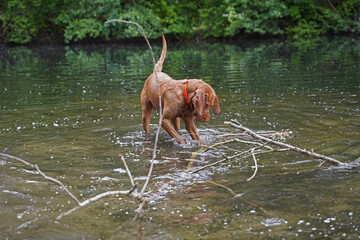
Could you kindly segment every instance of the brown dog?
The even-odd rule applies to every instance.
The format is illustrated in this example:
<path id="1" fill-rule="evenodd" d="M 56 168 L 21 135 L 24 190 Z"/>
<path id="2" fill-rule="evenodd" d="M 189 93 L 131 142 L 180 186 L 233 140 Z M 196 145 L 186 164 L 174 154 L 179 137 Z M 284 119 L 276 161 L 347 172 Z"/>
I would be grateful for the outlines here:
<path id="1" fill-rule="evenodd" d="M 161 56 L 156 65 L 155 69 L 160 86 L 160 90 L 163 112 L 161 122 L 163 127 L 169 135 L 181 142 L 186 143 L 184 139 L 179 135 L 180 123 L 179 116 L 183 119 L 187 130 L 191 136 L 193 140 L 200 140 L 198 132 L 193 120 L 195 115 L 197 121 L 204 122 L 209 121 L 209 107 L 213 107 L 213 111 L 217 116 L 220 112 L 219 100 L 215 92 L 211 87 L 211 86 L 201 80 L 197 79 L 174 80 L 169 76 L 161 71 L 166 54 L 167 47 L 165 37 L 162 35 L 163 47 Z M 142 117 L 142 122 L 145 132 L 149 135 L 149 127 L 151 115 L 153 109 L 159 110 L 159 102 L 158 87 L 154 71 L 147 79 L 141 93 Z"/>

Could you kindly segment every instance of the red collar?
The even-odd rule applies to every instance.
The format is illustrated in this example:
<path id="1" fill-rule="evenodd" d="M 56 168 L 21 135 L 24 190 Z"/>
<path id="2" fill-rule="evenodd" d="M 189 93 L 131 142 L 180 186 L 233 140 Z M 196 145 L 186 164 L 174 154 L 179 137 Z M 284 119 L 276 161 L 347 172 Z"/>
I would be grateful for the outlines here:
<path id="1" fill-rule="evenodd" d="M 189 82 L 188 80 L 184 80 L 183 83 L 183 93 L 185 100 L 189 106 L 191 106 L 190 99 L 189 101 L 187 90 L 188 82 Z"/>

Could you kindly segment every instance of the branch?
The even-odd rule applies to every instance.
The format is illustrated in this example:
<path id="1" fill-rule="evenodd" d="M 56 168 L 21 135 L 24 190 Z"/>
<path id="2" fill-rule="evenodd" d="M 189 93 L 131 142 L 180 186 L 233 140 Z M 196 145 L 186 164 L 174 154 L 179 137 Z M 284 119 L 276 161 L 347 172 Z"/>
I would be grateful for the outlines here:
<path id="1" fill-rule="evenodd" d="M 259 209 L 264 212 L 264 213 L 270 217 L 272 216 L 269 212 L 257 204 L 247 200 L 241 200 L 248 204 L 254 207 Z M 235 198 L 240 195 L 238 194 L 237 194 L 230 188 L 224 185 L 211 181 L 210 183 L 214 184 L 215 185 L 223 188 L 229 191 L 231 195 Z"/>
<path id="2" fill-rule="evenodd" d="M 160 87 L 156 69 L 156 64 L 154 54 L 150 43 L 143 29 L 139 24 L 135 22 L 118 19 L 113 19 L 105 22 L 105 24 L 116 22 L 131 24 L 135 25 L 140 29 L 142 34 L 146 41 L 151 53 L 153 62 L 155 76 L 158 88 L 159 104 L 159 119 L 158 128 L 156 133 L 156 137 L 153 150 L 153 154 L 150 166 L 146 180 L 141 191 L 142 195 L 144 193 L 149 183 L 152 173 L 156 155 L 158 140 L 161 127 L 162 111 L 161 96 L 160 91 Z"/>
<path id="3" fill-rule="evenodd" d="M 254 161 L 255 169 L 254 173 L 253 174 L 250 178 L 247 179 L 247 181 L 249 181 L 254 178 L 257 172 L 258 168 L 257 162 L 256 158 L 254 154 L 254 148 L 252 148 L 251 151 L 252 156 Z"/>
<path id="4" fill-rule="evenodd" d="M 122 154 L 119 154 L 119 156 L 121 159 L 124 165 L 126 171 L 130 180 L 132 187 L 133 187 L 137 186 L 135 184 L 131 173 L 123 156 Z"/>
<path id="5" fill-rule="evenodd" d="M 10 158 L 18 161 L 24 164 L 33 168 L 35 168 L 35 165 L 32 164 L 24 160 L 14 156 L 8 154 L 2 153 L 0 153 L 0 156 L 2 156 L 6 158 Z"/>
<path id="6" fill-rule="evenodd" d="M 35 165 L 28 162 L 24 160 L 14 156 L 8 154 L 0 153 L 0 156 L 13 159 L 22 163 L 33 168 L 42 176 L 46 179 L 50 181 L 54 182 L 62 187 L 67 194 L 79 205 L 80 205 L 80 201 L 67 189 L 63 183 L 58 180 L 48 176 L 42 172 L 36 164 Z"/>
<path id="7" fill-rule="evenodd" d="M 252 149 L 258 149 L 262 147 L 256 147 L 242 152 L 238 154 L 233 155 L 228 157 L 223 158 L 223 159 L 213 163 L 209 164 L 206 165 L 198 168 L 194 170 L 189 172 L 190 173 L 195 173 L 200 171 L 206 168 L 217 165 L 218 164 L 222 163 L 229 160 L 240 157 L 238 160 L 244 159 L 253 155 L 266 153 L 273 152 L 276 150 L 271 150 L 258 152 L 251 154 L 246 154 L 252 151 Z"/>
<path id="8" fill-rule="evenodd" d="M 292 133 L 289 131 L 285 131 L 287 132 L 283 132 L 267 133 L 259 133 L 259 135 L 264 136 L 279 138 L 286 137 L 290 135 Z M 239 133 L 227 134 L 219 135 L 216 137 L 223 138 L 231 137 L 244 136 L 249 136 L 249 134 L 245 132 L 243 133 Z"/>
<path id="9" fill-rule="evenodd" d="M 100 199 L 108 196 L 121 195 L 129 195 L 130 190 L 128 191 L 110 191 L 102 193 L 86 200 L 82 202 L 77 206 L 60 215 L 56 218 L 58 220 L 65 216 L 66 216 L 79 209 L 91 203 Z M 142 196 L 142 195 L 136 192 L 133 192 L 130 196 L 134 198 L 141 198 Z"/>
<path id="10" fill-rule="evenodd" d="M 347 166 L 348 164 L 335 159 L 330 157 L 313 152 L 308 151 L 308 150 L 297 147 L 284 143 L 273 140 L 260 135 L 249 129 L 243 126 L 236 120 L 232 120 L 232 122 L 226 121 L 224 122 L 225 124 L 242 130 L 247 132 L 248 133 L 253 137 L 262 141 L 276 145 L 285 148 L 287 148 L 296 152 L 298 152 L 315 158 L 322 159 L 331 163 L 335 165 L 342 166 Z"/>
<path id="11" fill-rule="evenodd" d="M 72 199 L 74 199 L 75 202 L 79 205 L 81 204 L 79 200 L 65 187 L 63 183 L 58 180 L 48 176 L 43 173 L 35 163 L 35 169 L 46 179 L 54 182 L 61 186 Z"/>
<path id="12" fill-rule="evenodd" d="M 141 208 L 142 209 L 143 204 L 149 201 L 150 198 L 144 197 L 143 193 L 138 193 L 136 188 L 138 184 L 134 184 L 133 178 L 122 155 L 120 155 L 132 184 L 132 189 L 124 191 L 110 191 L 99 194 L 93 197 L 89 198 L 82 202 L 79 201 L 65 186 L 62 182 L 54 178 L 48 176 L 40 170 L 40 169 L 36 164 L 32 164 L 22 159 L 8 154 L 0 153 L 0 157 L 1 156 L 8 158 L 13 159 L 33 168 L 43 177 L 47 180 L 54 182 L 62 187 L 67 194 L 77 203 L 77 206 L 58 216 L 57 221 L 63 217 L 68 215 L 84 206 L 85 206 L 104 197 L 118 195 L 126 195 L 132 198 L 142 201 Z"/>

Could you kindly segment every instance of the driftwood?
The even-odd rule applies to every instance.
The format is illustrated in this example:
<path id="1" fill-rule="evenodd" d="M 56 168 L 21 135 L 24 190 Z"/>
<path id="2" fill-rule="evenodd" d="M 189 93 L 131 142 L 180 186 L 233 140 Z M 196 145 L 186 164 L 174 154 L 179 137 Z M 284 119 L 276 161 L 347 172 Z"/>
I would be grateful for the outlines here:
<path id="1" fill-rule="evenodd" d="M 231 120 L 233 121 L 226 121 L 225 124 L 242 130 L 246 132 L 254 138 L 258 139 L 264 142 L 279 146 L 283 148 L 289 149 L 293 151 L 307 155 L 311 157 L 324 160 L 338 166 L 347 166 L 348 164 L 327 156 L 310 151 L 284 143 L 262 136 L 247 128 L 242 125 L 236 120 Z"/>

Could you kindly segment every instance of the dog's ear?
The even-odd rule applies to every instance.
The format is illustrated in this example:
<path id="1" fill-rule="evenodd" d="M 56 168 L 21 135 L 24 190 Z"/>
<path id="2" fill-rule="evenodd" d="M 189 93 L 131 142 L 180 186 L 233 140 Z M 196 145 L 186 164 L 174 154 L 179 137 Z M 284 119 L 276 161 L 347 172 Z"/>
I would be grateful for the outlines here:
<path id="1" fill-rule="evenodd" d="M 205 106 L 204 98 L 205 98 L 203 90 L 199 89 L 195 91 L 195 95 L 192 99 L 192 103 L 194 107 L 194 108 L 198 115 L 202 116 L 203 115 L 203 111 Z"/>
<path id="2" fill-rule="evenodd" d="M 214 114 L 219 115 L 221 110 L 220 111 L 220 106 L 219 101 L 217 95 L 215 95 L 215 100 L 214 98 L 213 106 L 212 106 Z"/>

